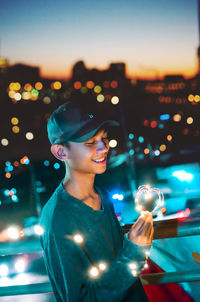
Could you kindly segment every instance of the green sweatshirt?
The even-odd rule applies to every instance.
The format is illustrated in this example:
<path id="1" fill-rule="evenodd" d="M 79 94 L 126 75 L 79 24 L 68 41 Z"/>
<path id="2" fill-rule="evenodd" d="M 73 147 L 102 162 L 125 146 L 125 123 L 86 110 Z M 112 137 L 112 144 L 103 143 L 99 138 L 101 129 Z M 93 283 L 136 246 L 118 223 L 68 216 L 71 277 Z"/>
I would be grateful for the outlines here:
<path id="1" fill-rule="evenodd" d="M 145 246 L 140 246 L 133 243 L 124 235 L 114 212 L 112 203 L 109 201 L 105 192 L 97 189 L 101 196 L 102 205 L 101 210 L 94 210 L 79 200 L 68 194 L 60 184 L 43 209 L 41 220 L 41 225 L 44 229 L 44 233 L 41 238 L 41 242 L 44 253 L 44 259 L 47 271 L 54 293 L 57 302 L 103 302 L 148 301 L 144 290 L 138 277 L 134 275 L 134 264 L 137 264 L 137 273 L 139 273 L 143 267 L 145 262 L 145 250 L 149 249 L 149 245 Z"/>

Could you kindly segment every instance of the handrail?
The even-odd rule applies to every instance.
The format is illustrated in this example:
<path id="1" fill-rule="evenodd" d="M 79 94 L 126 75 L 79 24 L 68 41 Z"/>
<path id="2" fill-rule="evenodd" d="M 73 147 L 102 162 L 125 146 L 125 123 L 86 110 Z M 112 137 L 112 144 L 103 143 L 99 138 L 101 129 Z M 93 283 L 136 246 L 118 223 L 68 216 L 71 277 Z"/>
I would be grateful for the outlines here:
<path id="1" fill-rule="evenodd" d="M 200 218 L 198 217 L 194 217 L 192 218 L 188 218 L 174 219 L 168 220 L 154 221 L 154 234 L 153 239 L 160 239 L 178 237 L 191 236 L 196 235 L 200 235 Z M 124 232 L 128 232 L 131 226 L 131 224 L 127 224 L 122 227 Z"/>

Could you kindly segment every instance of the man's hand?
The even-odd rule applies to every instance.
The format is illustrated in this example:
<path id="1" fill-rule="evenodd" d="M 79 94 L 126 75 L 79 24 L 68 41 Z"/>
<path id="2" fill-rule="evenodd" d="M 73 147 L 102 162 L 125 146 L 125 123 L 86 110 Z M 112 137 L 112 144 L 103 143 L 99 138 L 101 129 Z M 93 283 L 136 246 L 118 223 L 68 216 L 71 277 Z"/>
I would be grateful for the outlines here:
<path id="1" fill-rule="evenodd" d="M 153 218 L 151 213 L 149 212 L 143 212 L 132 226 L 128 234 L 128 238 L 134 243 L 140 245 L 142 245 L 151 244 L 153 239 L 153 231 L 154 233 L 153 224 Z"/>

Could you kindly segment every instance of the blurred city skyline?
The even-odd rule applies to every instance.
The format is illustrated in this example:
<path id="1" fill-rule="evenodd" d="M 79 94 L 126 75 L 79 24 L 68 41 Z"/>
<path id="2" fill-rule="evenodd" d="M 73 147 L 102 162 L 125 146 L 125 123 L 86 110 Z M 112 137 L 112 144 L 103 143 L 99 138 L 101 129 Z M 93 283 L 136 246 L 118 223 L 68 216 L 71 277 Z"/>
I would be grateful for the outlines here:
<path id="1" fill-rule="evenodd" d="M 0 56 L 8 58 L 10 64 L 22 63 L 40 67 L 42 77 L 63 79 L 70 78 L 72 67 L 78 60 L 83 60 L 88 68 L 94 68 L 103 69 L 108 68 L 109 62 L 124 62 L 126 66 L 127 77 L 144 77 L 149 78 L 162 77 L 167 74 L 182 74 L 186 77 L 193 77 L 197 72 L 198 23 L 197 0 L 188 1 L 184 0 L 153 1 L 108 1 L 94 2 L 90 0 L 84 1 L 60 1 L 56 3 L 52 1 L 31 1 L 27 3 L 23 0 L 7 2 L 1 1 L 0 23 L 1 33 L 0 37 L 1 45 Z"/>

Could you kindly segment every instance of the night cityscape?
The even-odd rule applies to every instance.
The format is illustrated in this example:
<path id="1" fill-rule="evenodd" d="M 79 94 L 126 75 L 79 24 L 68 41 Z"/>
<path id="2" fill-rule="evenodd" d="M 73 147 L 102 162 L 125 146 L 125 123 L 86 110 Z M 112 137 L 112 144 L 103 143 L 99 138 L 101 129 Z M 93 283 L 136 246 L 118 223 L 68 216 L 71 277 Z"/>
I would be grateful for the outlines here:
<path id="1" fill-rule="evenodd" d="M 3 1 L 1 5 L 0 24 L 2 28 L 0 56 L 0 98 L 1 102 L 0 119 L 0 247 L 0 301 L 35 301 L 48 302 L 55 301 L 45 267 L 39 238 L 43 232 L 40 223 L 42 209 L 64 177 L 65 169 L 64 164 L 52 155 L 47 134 L 47 123 L 53 111 L 72 98 L 81 98 L 84 107 L 90 97 L 94 101 L 90 108 L 102 116 L 108 116 L 119 122 L 120 127 L 113 128 L 109 134 L 109 153 L 106 172 L 95 177 L 95 184 L 108 190 L 117 218 L 125 232 L 138 218 L 139 214 L 134 200 L 139 187 L 145 185 L 156 188 L 163 193 L 165 202 L 153 215 L 155 226 L 153 245 L 149 258 L 149 268 L 141 274 L 141 280 L 150 301 L 185 301 L 200 301 L 200 129 L 200 4 L 198 0 L 161 1 L 153 0 L 151 5 L 146 0 L 141 4 L 136 1 L 124 3 L 121 8 L 120 1 L 110 1 L 106 9 L 106 1 L 102 2 L 102 7 L 97 3 L 92 7 L 94 15 L 87 9 L 92 6 L 91 1 L 65 4 L 62 0 L 58 6 L 51 1 L 40 6 L 40 1 L 32 2 L 26 5 L 25 0 L 20 0 L 18 4 L 9 4 Z M 153 284 L 159 287 L 160 296 L 155 300 L 156 291 L 149 294 L 150 289 Z M 152 276 L 153 273 L 164 273 L 155 281 Z M 146 34 L 146 40 L 140 37 Z M 186 28 L 186 17 L 189 24 Z M 178 286 L 173 289 L 170 285 Z"/>

